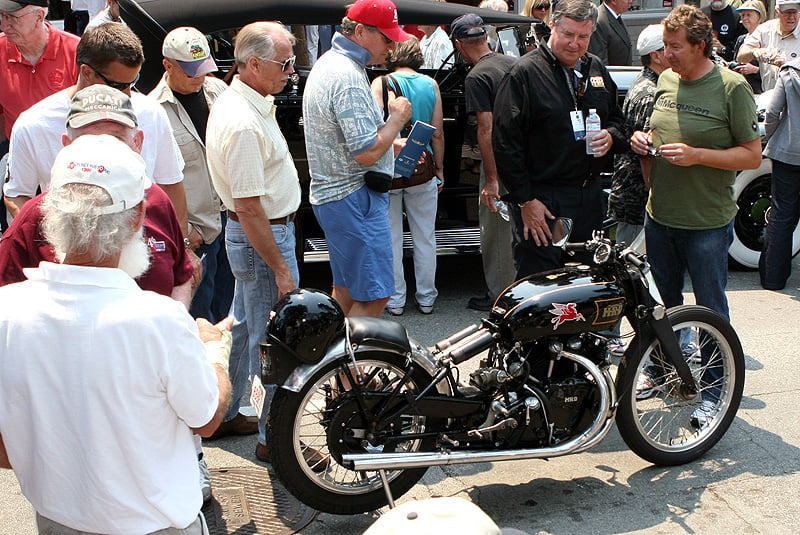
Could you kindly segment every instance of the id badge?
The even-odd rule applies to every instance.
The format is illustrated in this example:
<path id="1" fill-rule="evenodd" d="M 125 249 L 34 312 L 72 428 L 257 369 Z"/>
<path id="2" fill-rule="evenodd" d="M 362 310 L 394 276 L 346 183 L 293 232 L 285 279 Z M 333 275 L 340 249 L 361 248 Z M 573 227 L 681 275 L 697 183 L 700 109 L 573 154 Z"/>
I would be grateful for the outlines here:
<path id="1" fill-rule="evenodd" d="M 581 110 L 570 111 L 570 121 L 571 123 L 575 141 L 581 141 L 585 139 L 585 126 L 584 121 L 583 114 Z"/>

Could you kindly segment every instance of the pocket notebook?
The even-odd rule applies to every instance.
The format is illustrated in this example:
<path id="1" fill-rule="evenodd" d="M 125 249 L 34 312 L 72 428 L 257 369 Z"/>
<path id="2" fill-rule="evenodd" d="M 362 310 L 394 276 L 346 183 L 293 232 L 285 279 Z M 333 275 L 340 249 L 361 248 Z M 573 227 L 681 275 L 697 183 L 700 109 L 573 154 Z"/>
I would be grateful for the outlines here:
<path id="1" fill-rule="evenodd" d="M 407 138 L 406 145 L 400 152 L 395 159 L 394 170 L 396 176 L 410 177 L 413 173 L 423 152 L 428 145 L 436 127 L 421 121 L 416 121 L 413 126 Z"/>

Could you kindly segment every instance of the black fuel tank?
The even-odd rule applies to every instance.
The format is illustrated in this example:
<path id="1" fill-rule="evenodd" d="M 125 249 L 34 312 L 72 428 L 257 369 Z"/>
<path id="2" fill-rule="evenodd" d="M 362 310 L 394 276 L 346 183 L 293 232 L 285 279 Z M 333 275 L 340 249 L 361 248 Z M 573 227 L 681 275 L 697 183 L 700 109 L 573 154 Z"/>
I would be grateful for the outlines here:
<path id="1" fill-rule="evenodd" d="M 491 314 L 491 319 L 499 323 L 502 335 L 518 341 L 531 340 L 554 334 L 577 334 L 590 331 L 610 329 L 621 318 L 625 308 L 626 298 L 616 279 L 606 279 L 586 266 L 569 263 L 565 268 L 531 275 L 512 284 L 497 300 Z"/>

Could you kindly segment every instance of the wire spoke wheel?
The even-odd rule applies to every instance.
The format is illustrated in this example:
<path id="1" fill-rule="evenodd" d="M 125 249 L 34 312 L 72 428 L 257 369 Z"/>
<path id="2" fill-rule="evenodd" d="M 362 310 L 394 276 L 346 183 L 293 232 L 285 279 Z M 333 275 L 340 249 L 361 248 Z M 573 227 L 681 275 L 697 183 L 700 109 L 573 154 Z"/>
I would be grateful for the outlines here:
<path id="1" fill-rule="evenodd" d="M 682 354 L 686 360 L 699 387 L 699 393 L 692 399 L 686 399 L 680 392 L 681 380 L 663 353 L 659 342 L 655 338 L 640 346 L 644 348 L 640 354 L 632 356 L 620 371 L 620 403 L 617 420 L 621 435 L 630 448 L 641 457 L 656 464 L 669 465 L 683 464 L 699 457 L 711 448 L 724 435 L 736 414 L 741 399 L 744 379 L 744 358 L 738 338 L 728 322 L 710 310 L 701 307 L 683 306 L 669 310 L 669 318 L 678 339 Z"/>
<path id="2" fill-rule="evenodd" d="M 405 393 L 417 394 L 431 378 L 418 369 L 406 378 L 405 359 L 389 353 L 376 356 L 357 356 L 358 370 L 351 365 L 345 368 L 337 364 L 328 365 L 312 377 L 299 393 L 295 393 L 282 389 L 277 391 L 270 410 L 270 450 L 273 457 L 273 467 L 288 490 L 305 503 L 319 510 L 339 514 L 351 514 L 373 510 L 386 504 L 385 492 L 378 471 L 354 471 L 342 465 L 342 455 L 349 453 L 387 453 L 420 451 L 432 444 L 432 438 L 417 436 L 426 430 L 425 416 L 401 414 L 390 419 L 375 418 L 374 414 L 391 413 L 391 408 L 402 402 Z M 424 468 L 409 470 L 386 470 L 386 476 L 395 498 L 409 490 L 426 472 Z M 357 380 L 364 391 L 358 400 L 350 384 Z"/>

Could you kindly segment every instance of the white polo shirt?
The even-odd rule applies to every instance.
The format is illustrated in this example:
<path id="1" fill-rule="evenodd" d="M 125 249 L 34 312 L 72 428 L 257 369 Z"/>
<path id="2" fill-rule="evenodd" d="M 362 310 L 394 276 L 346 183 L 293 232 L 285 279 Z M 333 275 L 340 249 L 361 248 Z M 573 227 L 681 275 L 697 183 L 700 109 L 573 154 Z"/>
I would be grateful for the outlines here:
<path id="1" fill-rule="evenodd" d="M 139 289 L 133 280 L 122 270 L 44 263 L 38 268 L 24 270 L 30 280 L 0 288 L 0 318 L 0 432 L 24 495 L 42 516 L 82 532 L 139 535 L 170 527 L 184 528 L 196 519 L 202 505 L 196 449 L 190 427 L 201 427 L 211 420 L 218 406 L 217 380 L 198 335 L 196 324 L 181 304 L 169 298 Z"/>

